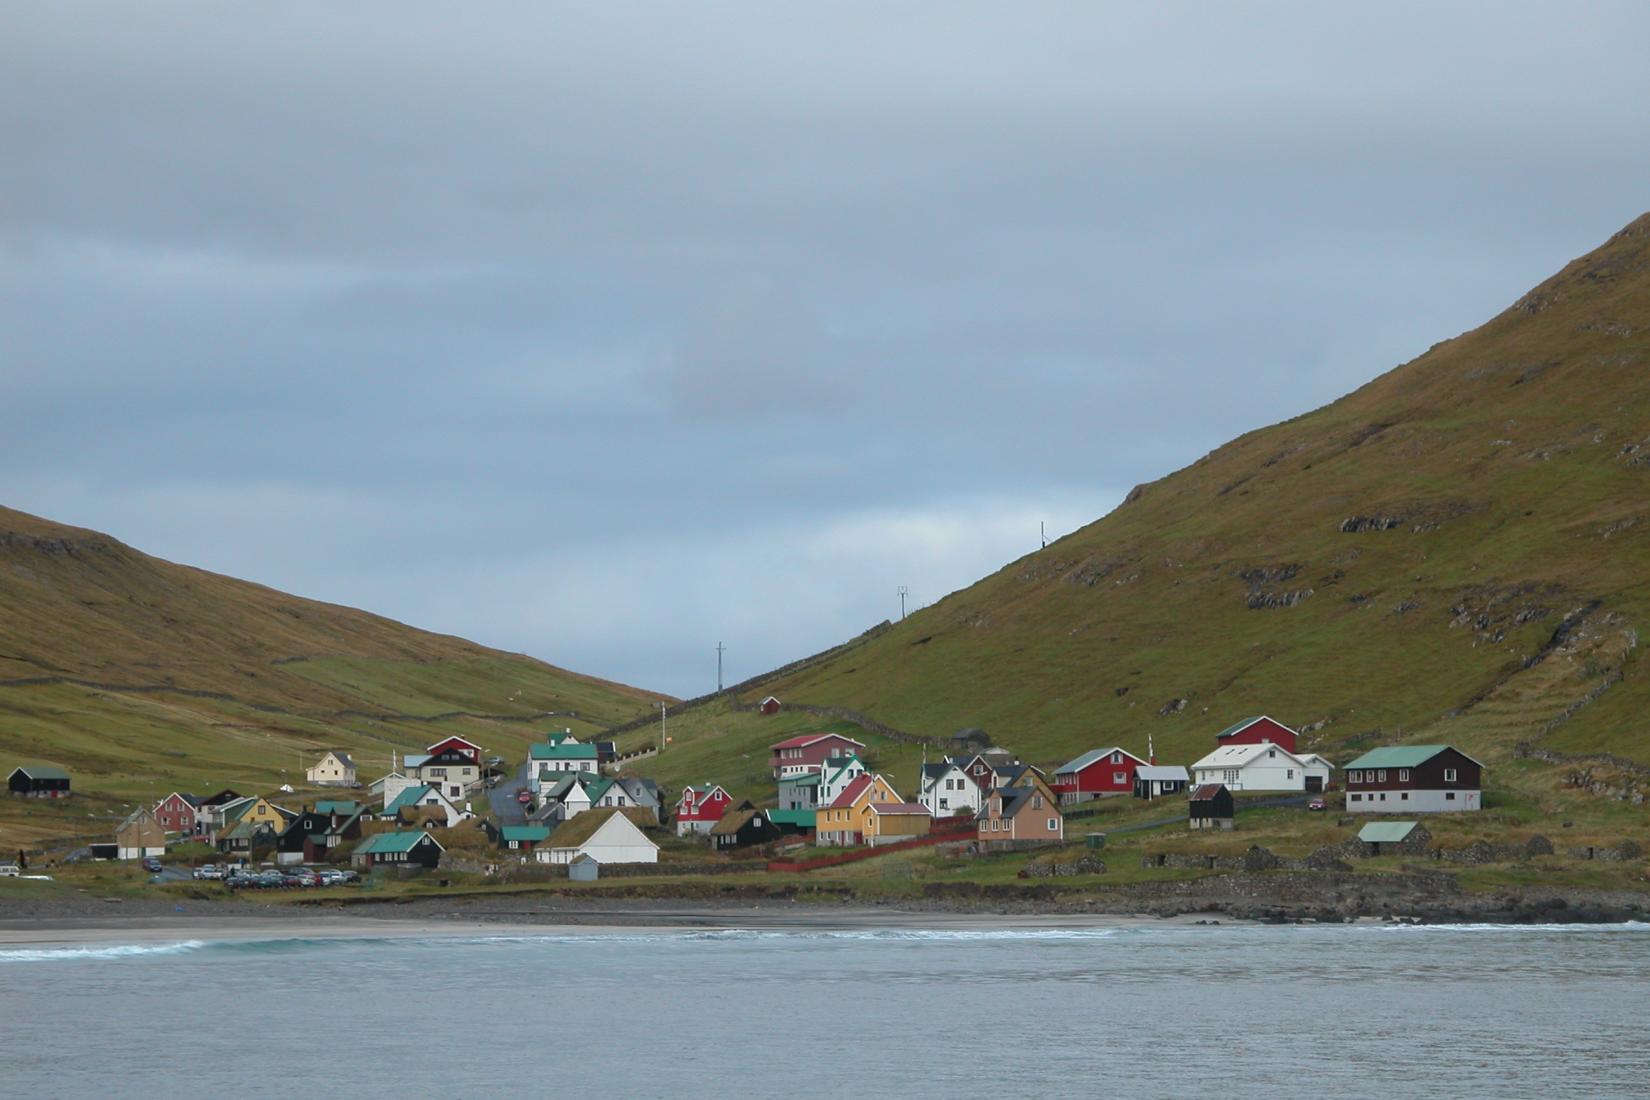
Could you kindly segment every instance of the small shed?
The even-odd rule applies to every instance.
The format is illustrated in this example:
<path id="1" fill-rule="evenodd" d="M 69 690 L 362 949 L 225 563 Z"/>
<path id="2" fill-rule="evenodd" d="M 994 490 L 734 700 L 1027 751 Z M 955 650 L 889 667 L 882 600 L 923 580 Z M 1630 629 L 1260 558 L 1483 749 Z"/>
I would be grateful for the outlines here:
<path id="1" fill-rule="evenodd" d="M 782 831 L 769 817 L 767 812 L 759 810 L 741 810 L 728 812 L 709 832 L 713 848 L 719 852 L 766 843 L 782 836 Z"/>
<path id="2" fill-rule="evenodd" d="M 1181 793 L 1190 785 L 1187 769 L 1183 766 L 1141 765 L 1135 769 L 1133 792 L 1134 797 L 1148 800 Z"/>
<path id="3" fill-rule="evenodd" d="M 54 766 L 42 764 L 28 764 L 15 768 L 9 779 L 9 790 L 12 795 L 21 797 L 54 798 L 68 797 L 70 790 L 70 777 L 66 771 Z"/>
<path id="4" fill-rule="evenodd" d="M 1231 830 L 1235 825 L 1234 799 L 1229 789 L 1224 784 L 1205 784 L 1195 789 L 1190 796 L 1189 807 L 1189 827 L 1193 829 L 1217 828 Z"/>
<path id="5" fill-rule="evenodd" d="M 978 728 L 966 728 L 955 733 L 949 740 L 953 751 L 962 752 L 982 752 L 991 747 L 991 737 L 985 730 Z"/>
<path id="6" fill-rule="evenodd" d="M 1414 821 L 1385 821 L 1366 824 L 1358 832 L 1358 840 L 1364 845 L 1366 854 L 1371 857 L 1394 854 L 1419 854 L 1425 852 L 1431 839 L 1429 831 Z"/>
<path id="7" fill-rule="evenodd" d="M 761 701 L 758 708 L 761 714 L 766 715 L 778 714 L 782 706 L 781 702 L 776 696 L 770 695 Z"/>
<path id="8" fill-rule="evenodd" d="M 587 855 L 581 854 L 574 858 L 568 866 L 568 878 L 573 881 L 597 881 L 599 877 L 600 862 Z"/>

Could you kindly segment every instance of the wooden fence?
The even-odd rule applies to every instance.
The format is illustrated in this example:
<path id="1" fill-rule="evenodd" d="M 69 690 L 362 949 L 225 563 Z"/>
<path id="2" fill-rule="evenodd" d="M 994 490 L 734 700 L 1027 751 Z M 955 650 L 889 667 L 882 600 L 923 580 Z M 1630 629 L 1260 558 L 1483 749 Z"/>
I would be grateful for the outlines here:
<path id="1" fill-rule="evenodd" d="M 802 872 L 850 863 L 890 853 L 943 843 L 970 840 L 977 836 L 975 827 L 971 820 L 965 827 L 933 832 L 925 836 L 885 845 L 869 846 L 861 850 L 804 860 L 772 861 L 765 866 L 768 871 L 789 873 Z"/>

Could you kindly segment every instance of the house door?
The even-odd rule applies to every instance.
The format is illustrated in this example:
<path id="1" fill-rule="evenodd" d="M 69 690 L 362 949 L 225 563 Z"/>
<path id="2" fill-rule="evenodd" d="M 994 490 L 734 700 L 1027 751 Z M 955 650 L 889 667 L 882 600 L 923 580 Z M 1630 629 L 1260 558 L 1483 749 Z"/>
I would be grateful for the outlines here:
<path id="1" fill-rule="evenodd" d="M 1321 793 L 1323 790 L 1323 777 L 1317 776 L 1309 775 L 1305 777 L 1305 790 L 1310 793 Z"/>

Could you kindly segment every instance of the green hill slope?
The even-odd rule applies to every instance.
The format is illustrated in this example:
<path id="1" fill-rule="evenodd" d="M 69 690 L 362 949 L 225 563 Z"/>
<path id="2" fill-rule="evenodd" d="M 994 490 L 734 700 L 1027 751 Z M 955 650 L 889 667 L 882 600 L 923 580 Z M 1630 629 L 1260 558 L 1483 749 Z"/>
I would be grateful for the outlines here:
<path id="1" fill-rule="evenodd" d="M 1162 758 L 1188 761 L 1208 750 L 1213 733 L 1236 718 L 1263 712 L 1308 730 L 1307 744 L 1340 759 L 1362 745 L 1447 736 L 1503 760 L 1520 740 L 1650 761 L 1650 684 L 1635 642 L 1650 620 L 1650 214 L 1565 268 L 1481 328 L 1443 343 L 1327 407 L 1237 439 L 1183 470 L 1136 489 L 1114 513 L 826 660 L 740 693 L 746 703 L 772 691 L 788 701 L 851 707 L 908 732 L 934 735 L 979 725 L 1034 760 L 1055 761 L 1114 740 L 1140 752 L 1151 735 Z"/>
<path id="2" fill-rule="evenodd" d="M 646 713 L 663 697 L 338 606 L 297 598 L 274 590 L 153 558 L 104 535 L 0 508 L 0 771 L 24 761 L 47 761 L 70 768 L 82 797 L 57 808 L 0 799 L 6 843 L 81 826 L 88 812 L 99 816 L 172 789 L 236 786 L 262 791 L 301 779 L 301 768 L 328 747 L 349 750 L 369 778 L 387 769 L 391 753 L 419 748 L 448 733 L 460 733 L 503 755 L 517 759 L 537 733 L 567 727 L 589 734 Z"/>

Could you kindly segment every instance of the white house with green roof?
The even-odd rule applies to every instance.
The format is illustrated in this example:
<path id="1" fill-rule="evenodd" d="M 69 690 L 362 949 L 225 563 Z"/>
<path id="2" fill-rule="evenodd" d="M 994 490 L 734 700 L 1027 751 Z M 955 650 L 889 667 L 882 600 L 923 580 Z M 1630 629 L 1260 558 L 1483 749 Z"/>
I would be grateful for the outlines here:
<path id="1" fill-rule="evenodd" d="M 460 808 L 437 788 L 425 784 L 403 790 L 394 800 L 385 806 L 381 816 L 388 818 L 399 818 L 403 812 L 413 813 L 428 808 L 436 808 L 443 814 L 445 826 L 450 827 L 467 819 L 473 815 Z"/>
<path id="2" fill-rule="evenodd" d="M 833 757 L 827 760 L 820 771 L 821 781 L 818 790 L 817 806 L 821 808 L 830 806 L 854 780 L 867 773 L 869 768 L 857 753 L 846 756 Z"/>
<path id="3" fill-rule="evenodd" d="M 592 744 L 581 744 L 567 739 L 555 744 L 537 743 L 530 746 L 528 757 L 528 783 L 535 796 L 540 794 L 540 786 L 545 778 L 560 778 L 560 773 L 583 772 L 595 775 L 599 771 L 597 747 Z"/>
<path id="4" fill-rule="evenodd" d="M 1350 813 L 1381 813 L 1404 814 L 1478 811 L 1482 806 L 1482 764 L 1448 744 L 1393 746 L 1373 749 L 1345 765 L 1346 810 Z"/>

